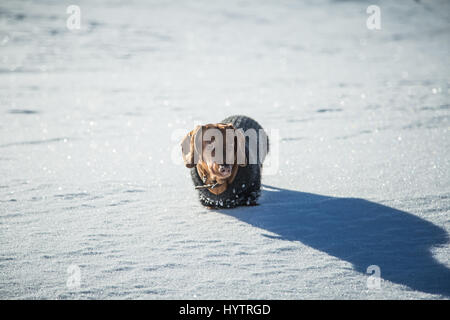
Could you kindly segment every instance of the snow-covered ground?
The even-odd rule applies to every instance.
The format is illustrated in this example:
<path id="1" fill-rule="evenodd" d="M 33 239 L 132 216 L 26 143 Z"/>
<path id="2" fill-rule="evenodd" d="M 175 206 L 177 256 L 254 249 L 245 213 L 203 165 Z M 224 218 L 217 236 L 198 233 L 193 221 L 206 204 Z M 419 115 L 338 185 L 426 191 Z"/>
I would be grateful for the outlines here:
<path id="1" fill-rule="evenodd" d="M 448 299 L 450 295 L 450 247 L 449 240 L 450 176 L 449 106 L 450 86 L 450 3 L 446 1 L 215 1 L 48 1 L 0 1 L 0 299 L 251 299 Z M 259 206 L 225 210 L 208 210 L 200 205 L 187 169 L 180 163 L 179 137 L 199 123 L 217 122 L 232 114 L 250 115 L 270 131 L 279 129 L 279 171 L 263 177 L 264 189 Z M 373 3 L 381 8 L 381 31 L 366 28 L 367 7 Z M 67 6 L 74 4 L 81 8 L 81 31 L 66 28 Z M 375 264 L 381 273 L 380 285 L 366 270 Z"/>

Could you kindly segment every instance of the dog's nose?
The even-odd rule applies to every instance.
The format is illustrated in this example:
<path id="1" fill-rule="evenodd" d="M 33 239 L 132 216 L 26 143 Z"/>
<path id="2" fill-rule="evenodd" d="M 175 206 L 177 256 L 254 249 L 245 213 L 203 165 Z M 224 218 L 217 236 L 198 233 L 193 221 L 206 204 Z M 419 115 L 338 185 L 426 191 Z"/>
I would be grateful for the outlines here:
<path id="1" fill-rule="evenodd" d="M 219 171 L 220 173 L 224 173 L 230 171 L 231 169 L 231 165 L 226 164 L 222 164 L 220 165 L 219 166 Z"/>

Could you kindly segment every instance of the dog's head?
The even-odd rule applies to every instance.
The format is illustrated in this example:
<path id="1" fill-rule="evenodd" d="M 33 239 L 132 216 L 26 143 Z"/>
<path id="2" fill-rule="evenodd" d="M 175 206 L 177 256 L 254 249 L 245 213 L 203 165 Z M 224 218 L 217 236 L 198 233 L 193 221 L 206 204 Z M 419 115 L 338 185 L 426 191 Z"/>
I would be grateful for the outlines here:
<path id="1" fill-rule="evenodd" d="M 245 166 L 247 162 L 245 151 L 245 136 L 242 129 L 235 129 L 231 123 L 226 124 L 221 123 L 198 126 L 184 137 L 182 141 L 182 156 L 186 167 L 191 168 L 198 164 L 202 169 L 207 171 L 208 176 L 217 178 L 217 180 L 221 180 L 226 179 L 231 176 L 234 166 Z"/>

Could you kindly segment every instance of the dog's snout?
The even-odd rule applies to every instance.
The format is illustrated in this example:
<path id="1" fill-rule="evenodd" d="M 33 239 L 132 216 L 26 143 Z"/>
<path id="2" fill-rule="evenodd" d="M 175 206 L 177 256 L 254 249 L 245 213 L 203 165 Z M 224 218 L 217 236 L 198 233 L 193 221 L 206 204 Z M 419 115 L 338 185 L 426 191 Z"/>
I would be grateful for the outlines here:
<path id="1" fill-rule="evenodd" d="M 227 164 L 220 164 L 219 167 L 219 171 L 222 173 L 226 172 L 231 170 L 231 165 Z"/>

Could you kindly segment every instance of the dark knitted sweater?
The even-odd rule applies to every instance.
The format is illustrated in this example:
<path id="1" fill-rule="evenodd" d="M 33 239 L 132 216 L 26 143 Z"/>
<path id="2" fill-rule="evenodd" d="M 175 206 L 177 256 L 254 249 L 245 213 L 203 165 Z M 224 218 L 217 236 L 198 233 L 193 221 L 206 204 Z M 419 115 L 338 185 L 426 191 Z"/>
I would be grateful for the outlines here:
<path id="1" fill-rule="evenodd" d="M 206 206 L 217 208 L 231 208 L 242 205 L 255 205 L 260 194 L 261 180 L 261 172 L 263 159 L 258 159 L 257 164 L 248 164 L 244 167 L 239 167 L 235 178 L 231 185 L 222 193 L 218 195 L 213 194 L 207 189 L 198 189 L 199 197 L 201 203 Z M 251 128 L 255 129 L 257 134 L 262 127 L 254 120 L 248 117 L 240 115 L 231 116 L 221 121 L 221 123 L 232 123 L 237 130 L 241 128 L 245 131 Z M 191 170 L 191 176 L 195 186 L 202 186 L 203 183 L 197 172 L 195 165 Z M 246 143 L 246 156 L 248 162 L 249 156 L 249 145 L 247 136 Z M 258 135 L 258 149 L 260 137 Z M 267 152 L 269 145 L 267 140 Z"/>

